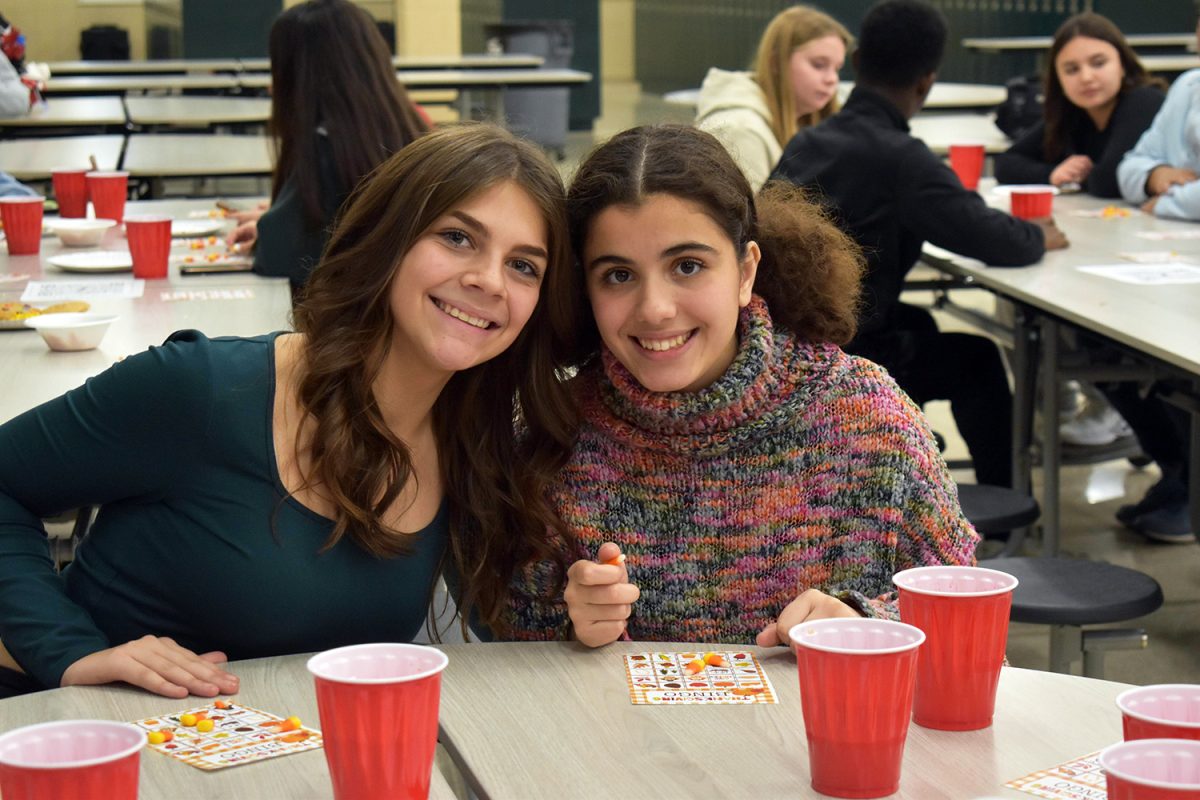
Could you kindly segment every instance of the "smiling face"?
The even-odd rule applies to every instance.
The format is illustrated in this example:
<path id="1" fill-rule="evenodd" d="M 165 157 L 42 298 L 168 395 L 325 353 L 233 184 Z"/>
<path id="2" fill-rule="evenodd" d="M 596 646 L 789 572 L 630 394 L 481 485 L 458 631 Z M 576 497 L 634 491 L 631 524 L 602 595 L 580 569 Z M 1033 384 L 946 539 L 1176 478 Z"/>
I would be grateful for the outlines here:
<path id="1" fill-rule="evenodd" d="M 793 92 L 797 116 L 809 114 L 824 108 L 835 95 L 838 87 L 838 73 L 845 61 L 845 44 L 838 35 L 829 35 L 809 41 L 792 52 L 789 62 L 789 82 Z"/>
<path id="2" fill-rule="evenodd" d="M 1106 111 L 1114 107 L 1125 75 L 1117 48 L 1105 40 L 1084 36 L 1077 36 L 1064 45 L 1055 59 L 1055 70 L 1067 100 L 1076 106 L 1092 114 Z"/>
<path id="3" fill-rule="evenodd" d="M 539 208 L 525 190 L 512 181 L 503 181 L 467 198 L 439 217 L 420 235 L 398 265 L 390 290 L 389 305 L 395 322 L 390 354 L 445 376 L 478 365 L 500 354 L 515 341 L 537 305 L 542 278 L 548 266 L 548 229 Z"/>
<path id="4" fill-rule="evenodd" d="M 604 343 L 644 388 L 657 392 L 698 391 L 724 374 L 736 355 L 739 308 L 748 305 L 759 258 L 758 246 L 751 241 L 740 261 L 734 243 L 699 204 L 670 195 L 653 194 L 638 206 L 609 206 L 592 220 L 586 239 L 583 256 L 588 292 L 597 326 Z"/>

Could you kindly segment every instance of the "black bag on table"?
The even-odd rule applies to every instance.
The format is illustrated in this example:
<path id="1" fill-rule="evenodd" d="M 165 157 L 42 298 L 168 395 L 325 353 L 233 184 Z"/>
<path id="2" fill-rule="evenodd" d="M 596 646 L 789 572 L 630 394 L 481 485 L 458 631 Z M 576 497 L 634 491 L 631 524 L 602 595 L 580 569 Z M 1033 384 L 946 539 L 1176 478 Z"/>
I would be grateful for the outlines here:
<path id="1" fill-rule="evenodd" d="M 81 58 L 85 60 L 130 60 L 130 47 L 128 31 L 119 27 L 108 25 L 96 25 L 81 31 L 80 46 Z"/>

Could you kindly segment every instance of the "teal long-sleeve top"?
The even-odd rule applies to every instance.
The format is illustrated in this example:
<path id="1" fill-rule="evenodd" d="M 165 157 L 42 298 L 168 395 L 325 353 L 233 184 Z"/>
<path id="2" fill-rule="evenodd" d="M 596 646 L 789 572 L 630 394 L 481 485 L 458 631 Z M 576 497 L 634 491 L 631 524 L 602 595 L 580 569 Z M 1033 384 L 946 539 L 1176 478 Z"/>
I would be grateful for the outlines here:
<path id="1" fill-rule="evenodd" d="M 210 339 L 192 330 L 175 334 L 163 345 L 127 359 L 77 388 L 0 426 L 0 640 L 26 672 L 48 687 L 59 686 L 63 672 L 82 656 L 147 635 L 168 636 L 196 652 L 223 650 L 232 660 L 310 651 L 369 641 L 410 641 L 421 628 L 448 536 L 448 514 L 444 503 L 431 524 L 411 535 L 410 554 L 379 560 L 346 538 L 322 553 L 334 523 L 287 496 L 277 471 L 272 432 L 276 336 Z M 77 549 L 74 562 L 60 575 L 53 570 L 41 518 L 86 505 L 100 506 L 93 528 Z"/>

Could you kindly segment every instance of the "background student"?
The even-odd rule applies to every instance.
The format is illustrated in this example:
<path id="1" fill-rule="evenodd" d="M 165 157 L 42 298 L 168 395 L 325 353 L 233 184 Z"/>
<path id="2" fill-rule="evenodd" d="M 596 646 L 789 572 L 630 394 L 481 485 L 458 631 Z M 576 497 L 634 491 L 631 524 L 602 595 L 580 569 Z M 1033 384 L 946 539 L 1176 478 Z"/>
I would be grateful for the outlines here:
<path id="1" fill-rule="evenodd" d="M 955 489 L 922 415 L 881 368 L 836 347 L 853 336 L 861 263 L 857 248 L 792 186 L 770 184 L 755 198 L 737 166 L 715 138 L 692 127 L 666 126 L 626 130 L 592 153 L 577 172 L 569 193 L 569 220 L 586 292 L 575 292 L 582 368 L 570 385 L 582 416 L 572 454 L 549 494 L 562 522 L 563 550 L 574 563 L 565 576 L 548 560 L 532 566 L 513 593 L 511 636 L 519 639 L 573 636 L 591 647 L 611 642 L 627 631 L 636 640 L 780 643 L 789 626 L 809 618 L 896 615 L 891 575 L 911 565 L 972 563 L 977 537 L 960 512 Z M 622 555 L 624 564 L 597 563 Z"/>
<path id="2" fill-rule="evenodd" d="M 767 26 L 759 44 L 752 72 L 728 71 L 711 67 L 700 89 L 696 126 L 717 136 L 734 157 L 756 192 L 762 186 L 779 160 L 783 145 L 801 128 L 818 123 L 837 111 L 838 75 L 852 41 L 850 33 L 833 18 L 810 7 L 799 5 L 780 11 Z"/>
<path id="3" fill-rule="evenodd" d="M 1120 197 L 1116 166 L 1151 123 L 1163 101 L 1161 82 L 1149 76 L 1117 27 L 1105 17 L 1091 12 L 1075 15 L 1063 23 L 1057 31 L 1047 57 L 1044 96 L 1044 121 L 1020 137 L 1007 152 L 995 158 L 995 176 L 1000 183 L 1069 185 L 1077 184 L 1095 197 Z"/>
<path id="4" fill-rule="evenodd" d="M 921 108 L 935 80 L 947 37 L 944 19 L 932 6 L 917 0 L 886 0 L 873 6 L 861 23 L 859 45 L 854 55 L 857 83 L 843 110 L 818 126 L 802 130 L 788 143 L 775 176 L 810 189 L 828 206 L 833 217 L 863 248 L 867 261 L 864 298 L 856 336 L 845 349 L 882 365 L 918 405 L 934 399 L 949 399 L 957 428 L 969 448 L 978 482 L 1008 487 L 1012 479 L 1012 401 L 1006 371 L 997 346 L 987 337 L 962 333 L 941 333 L 928 311 L 899 302 L 905 277 L 918 259 L 925 241 L 997 266 L 1023 266 L 1040 260 L 1045 249 L 1066 247 L 1066 239 L 1050 219 L 1027 222 L 988 207 L 979 195 L 965 189 L 951 169 L 922 142 L 909 134 L 908 122 Z"/>
<path id="5" fill-rule="evenodd" d="M 294 288 L 301 287 L 319 259 L 335 215 L 352 188 L 377 165 L 428 130 L 428 122 L 421 117 L 396 76 L 387 45 L 370 15 L 349 0 L 310 0 L 287 9 L 272 24 L 269 41 L 272 86 L 269 131 L 276 144 L 277 153 L 269 208 L 244 212 L 227 241 L 241 250 L 254 246 L 254 271 L 264 275 L 289 277 Z"/>

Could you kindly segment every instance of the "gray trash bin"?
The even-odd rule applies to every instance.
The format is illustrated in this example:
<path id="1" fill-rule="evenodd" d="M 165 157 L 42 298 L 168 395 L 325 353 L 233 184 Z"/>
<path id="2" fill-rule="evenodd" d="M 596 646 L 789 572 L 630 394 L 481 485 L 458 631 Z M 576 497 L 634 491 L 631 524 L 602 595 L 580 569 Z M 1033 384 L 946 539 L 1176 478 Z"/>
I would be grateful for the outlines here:
<path id="1" fill-rule="evenodd" d="M 569 88 L 504 89 L 505 124 L 511 130 L 554 152 L 560 159 L 564 157 L 569 115 Z M 489 51 L 535 55 L 544 58 L 544 68 L 568 68 L 574 49 L 573 23 L 568 20 L 529 20 L 503 22 L 485 26 Z"/>

